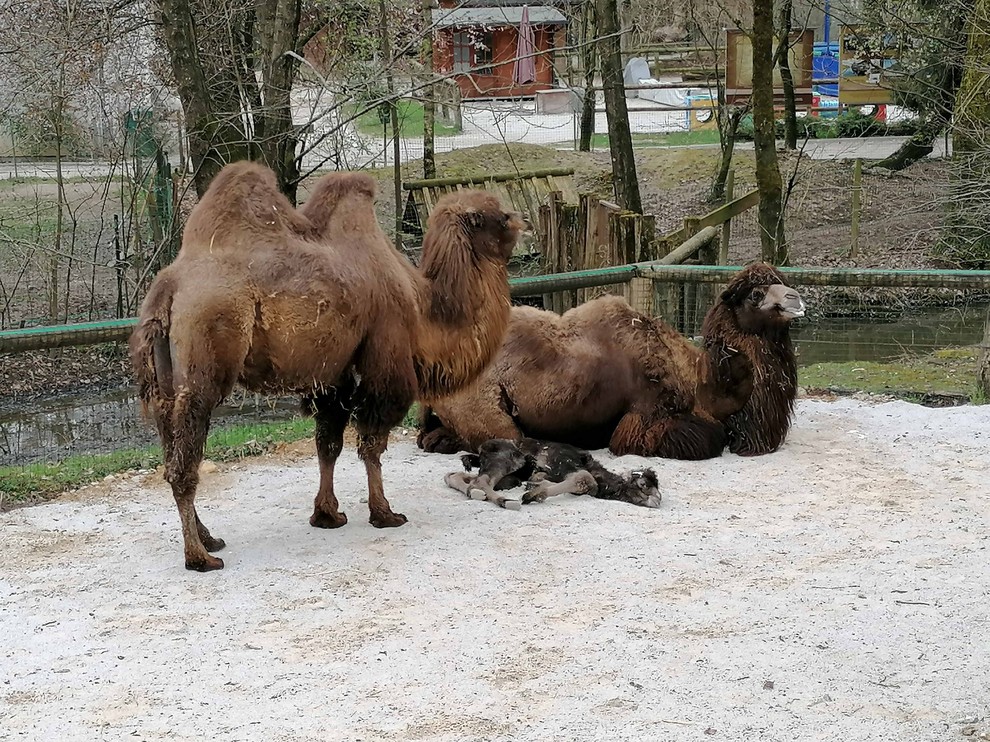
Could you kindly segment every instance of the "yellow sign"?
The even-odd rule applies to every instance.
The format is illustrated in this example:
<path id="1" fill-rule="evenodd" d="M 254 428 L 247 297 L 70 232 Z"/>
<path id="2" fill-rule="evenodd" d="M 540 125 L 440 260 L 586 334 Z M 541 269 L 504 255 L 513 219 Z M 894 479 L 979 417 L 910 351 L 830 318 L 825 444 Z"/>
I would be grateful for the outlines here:
<path id="1" fill-rule="evenodd" d="M 839 43 L 839 103 L 847 105 L 888 104 L 892 102 L 890 86 L 891 68 L 898 62 L 903 46 L 902 40 L 895 34 L 880 32 L 871 32 L 860 26 L 842 26 L 840 30 Z"/>
<path id="2" fill-rule="evenodd" d="M 726 29 L 726 101 L 729 105 L 745 102 L 752 95 L 752 45 L 750 36 L 738 29 Z M 812 77 L 814 38 L 814 33 L 812 29 L 791 32 L 788 53 L 789 65 L 793 76 L 797 105 L 811 106 L 812 97 Z M 773 71 L 773 82 L 775 105 L 783 102 L 783 86 L 779 66 L 775 65 Z M 778 42 L 775 37 L 773 42 L 775 50 Z"/>

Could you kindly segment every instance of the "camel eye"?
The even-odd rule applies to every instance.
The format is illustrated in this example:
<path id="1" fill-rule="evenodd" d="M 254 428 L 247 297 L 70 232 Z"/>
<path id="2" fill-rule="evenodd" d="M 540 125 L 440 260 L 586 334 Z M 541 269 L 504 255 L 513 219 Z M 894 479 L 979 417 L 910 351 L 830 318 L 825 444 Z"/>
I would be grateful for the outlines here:
<path id="1" fill-rule="evenodd" d="M 758 303 L 762 302 L 765 296 L 765 292 L 761 290 L 754 290 L 750 295 L 751 299 L 754 303 Z"/>

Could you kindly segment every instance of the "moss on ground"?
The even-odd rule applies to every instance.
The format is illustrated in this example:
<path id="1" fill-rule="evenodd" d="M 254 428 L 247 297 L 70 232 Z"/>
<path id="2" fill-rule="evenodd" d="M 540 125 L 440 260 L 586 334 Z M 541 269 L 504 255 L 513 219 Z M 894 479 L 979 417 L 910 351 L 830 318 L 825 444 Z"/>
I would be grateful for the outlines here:
<path id="1" fill-rule="evenodd" d="M 799 369 L 799 383 L 806 388 L 889 394 L 909 399 L 917 399 L 929 395 L 960 396 L 974 401 L 983 402 L 977 392 L 977 378 L 979 347 L 943 349 L 924 356 L 905 356 L 893 362 L 868 362 L 818 363 Z"/>

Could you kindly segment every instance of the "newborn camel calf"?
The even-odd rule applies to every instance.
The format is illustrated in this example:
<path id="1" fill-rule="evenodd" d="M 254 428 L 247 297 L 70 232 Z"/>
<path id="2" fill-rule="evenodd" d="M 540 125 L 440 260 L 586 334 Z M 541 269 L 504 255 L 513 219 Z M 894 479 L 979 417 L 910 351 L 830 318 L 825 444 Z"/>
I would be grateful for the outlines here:
<path id="1" fill-rule="evenodd" d="M 569 445 L 539 441 L 531 438 L 518 440 L 492 439 L 480 445 L 478 454 L 466 454 L 461 456 L 466 472 L 453 472 L 445 476 L 446 485 L 475 499 L 490 501 L 504 508 L 517 510 L 524 504 L 544 501 L 548 498 L 562 494 L 587 495 L 602 499 L 618 500 L 645 507 L 658 508 L 661 500 L 657 476 L 651 468 L 637 470 L 623 476 L 608 471 L 588 452 Z M 521 501 L 500 496 L 496 491 L 509 489 L 525 483 L 527 490 Z M 477 476 L 468 473 L 475 468 L 479 470 Z"/>

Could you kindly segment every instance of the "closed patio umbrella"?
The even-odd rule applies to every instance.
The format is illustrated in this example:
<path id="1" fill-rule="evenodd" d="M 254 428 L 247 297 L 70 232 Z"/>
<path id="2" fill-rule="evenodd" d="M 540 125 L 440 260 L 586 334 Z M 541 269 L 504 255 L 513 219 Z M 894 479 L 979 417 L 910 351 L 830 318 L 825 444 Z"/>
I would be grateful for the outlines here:
<path id="1" fill-rule="evenodd" d="M 520 85 L 536 81 L 535 68 L 535 58 L 536 48 L 533 28 L 530 24 L 528 6 L 523 6 L 518 32 L 518 38 L 513 75 L 513 82 Z"/>

